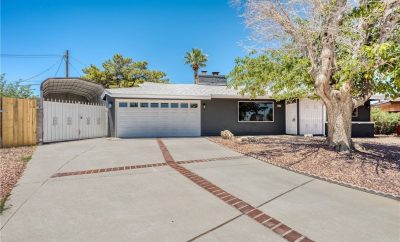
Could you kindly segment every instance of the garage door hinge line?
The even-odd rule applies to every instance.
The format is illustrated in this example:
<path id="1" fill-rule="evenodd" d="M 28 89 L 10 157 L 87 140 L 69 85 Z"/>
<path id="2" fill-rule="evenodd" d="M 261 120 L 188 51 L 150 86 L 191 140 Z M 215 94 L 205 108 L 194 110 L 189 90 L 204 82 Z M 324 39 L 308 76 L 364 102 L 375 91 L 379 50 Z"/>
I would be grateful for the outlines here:
<path id="1" fill-rule="evenodd" d="M 166 146 L 161 139 L 157 139 L 158 144 L 166 162 L 169 166 L 177 171 L 184 176 L 192 181 L 197 185 L 201 187 L 231 206 L 239 210 L 242 214 L 247 216 L 259 223 L 263 225 L 277 234 L 281 236 L 288 241 L 296 241 L 298 240 L 304 242 L 313 241 L 289 227 L 283 223 L 275 219 L 240 199 L 224 190 L 200 176 L 175 162 L 172 156 L 168 150 Z"/>

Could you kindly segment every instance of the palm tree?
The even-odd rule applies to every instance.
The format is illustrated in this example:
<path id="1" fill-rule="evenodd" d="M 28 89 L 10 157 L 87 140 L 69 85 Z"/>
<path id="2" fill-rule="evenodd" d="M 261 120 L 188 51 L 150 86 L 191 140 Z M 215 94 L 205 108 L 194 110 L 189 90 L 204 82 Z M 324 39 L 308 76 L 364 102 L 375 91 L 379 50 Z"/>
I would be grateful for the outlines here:
<path id="1" fill-rule="evenodd" d="M 187 52 L 186 53 L 184 59 L 185 57 L 185 64 L 189 64 L 192 68 L 194 72 L 194 80 L 197 85 L 198 82 L 198 72 L 200 68 L 201 67 L 205 67 L 206 65 L 207 59 L 207 55 L 202 52 L 202 50 L 196 48 L 192 48 L 192 50 Z"/>

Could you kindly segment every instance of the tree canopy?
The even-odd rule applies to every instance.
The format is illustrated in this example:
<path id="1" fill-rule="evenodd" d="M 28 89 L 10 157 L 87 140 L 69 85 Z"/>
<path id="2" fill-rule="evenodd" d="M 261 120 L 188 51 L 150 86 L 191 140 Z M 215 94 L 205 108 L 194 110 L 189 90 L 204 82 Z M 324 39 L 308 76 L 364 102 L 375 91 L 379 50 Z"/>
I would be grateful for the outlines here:
<path id="1" fill-rule="evenodd" d="M 90 65 L 89 67 L 82 69 L 85 74 L 83 77 L 85 79 L 94 81 L 102 85 L 107 88 L 128 87 L 132 87 L 144 82 L 150 82 L 165 83 L 169 82 L 164 72 L 156 70 L 149 70 L 147 61 L 135 61 L 131 58 L 125 58 L 120 54 L 116 54 L 110 59 L 105 61 L 102 65 L 102 69 L 94 65 Z"/>
<path id="2" fill-rule="evenodd" d="M 6 97 L 19 98 L 33 98 L 35 97 L 34 92 L 30 85 L 25 85 L 21 84 L 21 81 L 17 81 L 12 83 L 7 81 L 5 78 L 5 74 L 4 73 L 0 75 L 0 96 Z"/>

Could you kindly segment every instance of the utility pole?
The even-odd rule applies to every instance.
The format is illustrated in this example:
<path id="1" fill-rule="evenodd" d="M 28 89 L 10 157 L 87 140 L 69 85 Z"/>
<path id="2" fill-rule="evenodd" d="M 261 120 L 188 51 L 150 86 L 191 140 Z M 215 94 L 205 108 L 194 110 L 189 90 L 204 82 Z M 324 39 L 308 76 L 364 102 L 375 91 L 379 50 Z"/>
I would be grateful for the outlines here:
<path id="1" fill-rule="evenodd" d="M 70 51 L 66 50 L 65 58 L 66 70 L 66 79 L 70 78 L 69 77 L 69 52 Z"/>

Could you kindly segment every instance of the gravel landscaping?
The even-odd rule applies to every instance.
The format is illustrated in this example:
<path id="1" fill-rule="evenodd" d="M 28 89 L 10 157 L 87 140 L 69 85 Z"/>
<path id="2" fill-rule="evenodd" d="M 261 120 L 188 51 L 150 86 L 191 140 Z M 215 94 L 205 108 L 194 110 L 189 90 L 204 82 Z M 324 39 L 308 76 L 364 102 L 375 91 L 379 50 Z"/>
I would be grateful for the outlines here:
<path id="1" fill-rule="evenodd" d="M 0 214 L 4 208 L 4 204 L 12 189 L 15 185 L 22 174 L 26 166 L 26 163 L 30 160 L 33 153 L 35 149 L 32 145 L 27 147 L 9 148 L 4 148 L 0 149 L 0 210 Z"/>
<path id="2" fill-rule="evenodd" d="M 307 137 L 297 136 L 281 135 L 279 136 L 269 136 L 237 137 L 231 140 L 226 140 L 219 137 L 213 137 L 209 139 L 241 153 L 242 153 L 281 167 L 323 178 L 328 180 L 385 194 L 400 198 L 400 137 L 392 136 L 380 136 L 373 138 L 357 138 L 353 139 L 357 150 L 353 153 L 339 153 L 328 147 L 324 144 L 325 137 Z"/>

